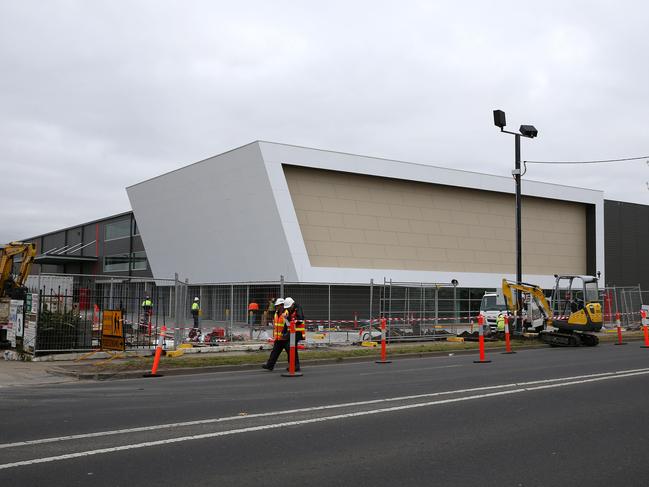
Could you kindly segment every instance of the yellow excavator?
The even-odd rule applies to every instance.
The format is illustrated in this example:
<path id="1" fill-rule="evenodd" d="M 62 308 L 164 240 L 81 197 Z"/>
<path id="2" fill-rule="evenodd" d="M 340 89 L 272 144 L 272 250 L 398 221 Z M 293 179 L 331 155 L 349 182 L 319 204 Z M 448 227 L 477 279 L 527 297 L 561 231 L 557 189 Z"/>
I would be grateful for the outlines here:
<path id="1" fill-rule="evenodd" d="M 514 300 L 513 290 L 527 295 L 535 302 L 543 317 L 543 325 L 536 329 L 542 341 L 552 346 L 596 346 L 599 342 L 599 338 L 592 333 L 600 331 L 603 325 L 603 318 L 596 276 L 565 275 L 555 275 L 555 284 L 550 305 L 542 289 L 536 285 L 525 283 L 518 284 L 504 278 L 502 282 L 502 290 L 508 309 L 517 316 L 522 307 L 522 300 Z"/>
<path id="2" fill-rule="evenodd" d="M 14 299 L 24 299 L 27 291 L 25 284 L 37 251 L 33 243 L 13 242 L 0 247 L 0 298 L 7 297 Z M 14 262 L 14 258 L 18 256 L 22 258 L 17 274 L 14 276 L 12 273 Z"/>

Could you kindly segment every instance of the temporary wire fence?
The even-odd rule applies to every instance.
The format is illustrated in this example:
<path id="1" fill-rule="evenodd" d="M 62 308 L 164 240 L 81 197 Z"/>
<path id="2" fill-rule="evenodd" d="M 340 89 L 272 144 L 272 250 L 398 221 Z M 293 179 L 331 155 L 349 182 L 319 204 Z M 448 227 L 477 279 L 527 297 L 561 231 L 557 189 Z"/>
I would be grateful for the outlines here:
<path id="1" fill-rule="evenodd" d="M 176 279 L 154 279 L 98 275 L 44 274 L 30 278 L 29 291 L 38 294 L 38 324 L 34 347 L 36 353 L 95 350 L 100 346 L 103 314 L 105 310 L 122 310 L 126 349 L 149 349 L 155 347 L 162 325 L 167 327 L 168 346 L 172 348 L 184 342 L 209 345 L 240 341 L 267 341 L 272 339 L 272 321 L 275 299 L 291 296 L 304 311 L 308 333 L 307 343 L 313 345 L 345 344 L 376 339 L 380 336 L 380 320 L 386 319 L 388 341 L 441 340 L 448 336 L 477 331 L 477 320 L 483 295 L 496 289 L 461 288 L 451 283 L 407 283 L 390 281 L 349 284 L 331 283 L 303 283 L 285 282 L 283 278 L 272 282 L 190 284 Z M 599 290 L 606 327 L 615 327 L 616 314 L 620 313 L 622 325 L 628 328 L 639 327 L 643 293 L 639 286 L 631 287 L 610 287 Z M 193 314 L 191 309 L 194 302 L 198 303 L 199 311 Z"/>

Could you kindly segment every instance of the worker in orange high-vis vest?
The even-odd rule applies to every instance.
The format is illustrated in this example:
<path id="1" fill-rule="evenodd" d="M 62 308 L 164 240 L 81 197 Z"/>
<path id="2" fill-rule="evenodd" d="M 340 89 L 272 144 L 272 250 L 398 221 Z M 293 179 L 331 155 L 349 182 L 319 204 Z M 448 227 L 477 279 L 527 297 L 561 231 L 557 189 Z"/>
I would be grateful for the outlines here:
<path id="1" fill-rule="evenodd" d="M 289 357 L 289 324 L 287 321 L 287 313 L 284 309 L 284 298 L 278 298 L 275 302 L 275 312 L 273 318 L 273 335 L 274 341 L 273 348 L 267 362 L 261 367 L 267 370 L 272 371 L 282 351 L 284 349 Z"/>

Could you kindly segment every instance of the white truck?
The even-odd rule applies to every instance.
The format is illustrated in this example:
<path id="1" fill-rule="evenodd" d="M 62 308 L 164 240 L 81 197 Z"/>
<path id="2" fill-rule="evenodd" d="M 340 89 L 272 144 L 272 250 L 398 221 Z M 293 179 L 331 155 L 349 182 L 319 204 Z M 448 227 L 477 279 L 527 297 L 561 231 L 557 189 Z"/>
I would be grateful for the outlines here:
<path id="1" fill-rule="evenodd" d="M 495 293 L 484 293 L 480 306 L 480 315 L 482 315 L 488 328 L 491 332 L 495 332 L 497 325 L 497 318 L 499 314 L 508 312 L 506 304 L 498 304 L 498 295 Z"/>
<path id="2" fill-rule="evenodd" d="M 485 293 L 482 299 L 480 307 L 480 314 L 484 317 L 486 325 L 491 332 L 495 332 L 497 325 L 497 318 L 499 314 L 503 313 L 507 314 L 508 312 L 506 304 L 498 304 L 498 293 Z M 540 310 L 534 301 L 528 298 L 525 301 L 522 313 L 524 324 L 524 328 L 534 328 L 543 326 L 543 318 Z"/>

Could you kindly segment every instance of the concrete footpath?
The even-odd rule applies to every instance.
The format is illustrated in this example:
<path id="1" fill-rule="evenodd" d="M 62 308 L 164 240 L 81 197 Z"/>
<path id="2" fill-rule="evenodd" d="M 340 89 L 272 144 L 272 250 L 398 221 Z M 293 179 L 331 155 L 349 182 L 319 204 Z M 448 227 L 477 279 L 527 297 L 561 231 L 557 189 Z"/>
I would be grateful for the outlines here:
<path id="1" fill-rule="evenodd" d="M 78 379 L 72 376 L 50 374 L 51 364 L 45 363 L 0 360 L 0 388 L 16 386 L 29 386 L 47 384 L 52 384 L 72 382 L 76 382 Z"/>

